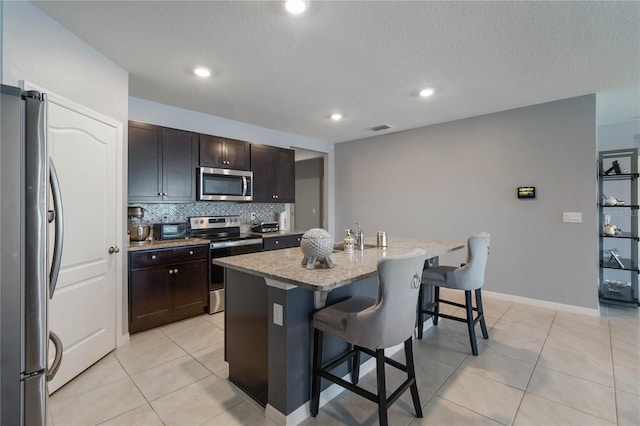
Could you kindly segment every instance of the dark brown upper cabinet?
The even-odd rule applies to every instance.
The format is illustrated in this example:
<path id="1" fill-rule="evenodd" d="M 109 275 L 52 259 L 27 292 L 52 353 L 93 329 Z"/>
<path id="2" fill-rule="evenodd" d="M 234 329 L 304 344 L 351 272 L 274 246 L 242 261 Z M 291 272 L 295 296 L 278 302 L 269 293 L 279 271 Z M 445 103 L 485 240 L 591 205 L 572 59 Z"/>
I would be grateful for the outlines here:
<path id="1" fill-rule="evenodd" d="M 291 203 L 295 202 L 295 154 L 293 150 L 286 149 L 262 145 L 251 144 L 251 162 L 253 174 L 253 188 L 254 192 L 253 197 L 253 202 Z"/>
<path id="2" fill-rule="evenodd" d="M 241 170 L 250 170 L 250 143 L 243 141 L 232 139 L 206 135 L 200 135 L 200 166 L 206 167 Z"/>
<path id="3" fill-rule="evenodd" d="M 185 202 L 196 201 L 196 185 L 195 172 L 198 162 L 198 135 L 188 131 L 166 128 L 145 123 L 129 122 L 128 153 L 128 202 Z"/>

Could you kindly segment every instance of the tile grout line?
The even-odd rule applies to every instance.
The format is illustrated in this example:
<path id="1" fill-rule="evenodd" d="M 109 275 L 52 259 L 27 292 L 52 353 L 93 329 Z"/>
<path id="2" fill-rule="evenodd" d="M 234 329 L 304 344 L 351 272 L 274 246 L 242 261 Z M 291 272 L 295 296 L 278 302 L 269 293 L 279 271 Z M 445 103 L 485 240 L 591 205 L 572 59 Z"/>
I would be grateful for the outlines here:
<path id="1" fill-rule="evenodd" d="M 459 371 L 461 372 L 465 371 L 461 367 L 468 357 L 474 356 L 468 353 L 465 357 L 454 369 L 447 377 L 443 382 L 433 393 L 432 397 L 429 401 L 435 397 L 439 397 L 448 402 L 497 423 L 504 424 L 497 420 L 487 416 L 472 409 L 459 404 L 446 398 L 442 396 L 438 395 L 438 393 L 451 377 L 454 374 Z M 495 325 L 501 320 L 506 313 L 513 305 L 513 303 L 510 303 L 508 308 L 500 315 L 494 324 L 494 326 L 492 326 L 487 330 L 489 331 L 493 330 Z M 485 379 L 511 387 L 517 389 L 512 386 L 497 381 L 477 374 L 469 371 L 468 373 L 481 377 Z M 443 338 L 447 338 L 444 335 Z M 447 339 L 452 341 L 452 339 Z M 514 359 L 516 358 L 508 357 Z M 517 415 L 517 409 L 516 412 Z M 515 414 L 514 417 L 515 420 Z"/>
<path id="2" fill-rule="evenodd" d="M 610 319 L 608 319 L 609 337 L 610 348 L 611 360 L 611 369 L 613 377 L 612 376 L 613 382 L 614 404 L 616 424 L 619 424 L 618 411 L 618 401 L 616 389 L 615 365 L 614 359 L 613 348 L 613 340 L 612 336 L 611 323 Z M 607 309 L 607 315 L 608 313 L 608 307 Z"/>
<path id="3" fill-rule="evenodd" d="M 539 352 L 530 375 L 519 403 L 514 416 L 511 423 L 513 425 L 517 417 L 524 399 L 527 394 L 530 383 L 539 361 L 552 328 L 556 320 L 558 313 L 559 312 L 555 311 L 553 319 L 547 331 L 546 335 Z"/>
<path id="4" fill-rule="evenodd" d="M 533 369 L 525 390 L 523 397 L 528 393 L 551 402 L 580 412 L 595 418 L 603 420 L 609 422 L 609 420 L 594 414 L 587 412 L 583 410 L 557 401 L 551 400 L 544 396 L 529 392 L 527 390 L 534 373 L 550 332 L 553 325 L 557 316 L 558 311 L 556 311 L 556 315 L 554 316 L 554 320 L 551 325 L 548 332 Z M 582 380 L 601 386 L 608 387 L 608 386 L 570 374 L 564 372 L 551 369 L 544 367 L 540 367 L 557 373 L 562 374 L 576 378 Z M 614 392 L 615 395 L 615 388 L 613 388 Z M 520 408 L 520 403 L 518 410 L 518 412 Z M 616 414 L 616 420 L 617 418 L 617 412 Z"/>
<path id="5" fill-rule="evenodd" d="M 166 424 L 155 410 L 142 391 L 121 362 L 114 353 L 114 357 L 121 367 L 126 374 L 129 379 L 136 388 L 145 401 L 147 406 L 152 410 L 157 417 L 161 421 L 164 426 Z M 100 423 L 104 423 L 110 420 L 112 420 L 120 416 L 135 410 L 139 408 L 145 406 L 143 405 L 135 408 L 108 419 Z"/>

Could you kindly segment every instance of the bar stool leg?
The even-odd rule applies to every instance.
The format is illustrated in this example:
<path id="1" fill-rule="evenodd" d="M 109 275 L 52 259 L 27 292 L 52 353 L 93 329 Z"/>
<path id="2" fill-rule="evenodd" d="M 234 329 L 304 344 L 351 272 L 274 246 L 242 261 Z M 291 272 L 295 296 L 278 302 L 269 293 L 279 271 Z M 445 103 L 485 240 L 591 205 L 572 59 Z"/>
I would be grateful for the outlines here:
<path id="1" fill-rule="evenodd" d="M 387 407 L 386 387 L 385 370 L 385 364 L 384 349 L 376 349 L 376 362 L 377 382 L 378 404 L 379 420 L 380 426 L 388 426 Z"/>
<path id="2" fill-rule="evenodd" d="M 321 387 L 321 378 L 319 374 L 322 362 L 323 337 L 322 332 L 315 328 L 314 329 L 314 346 L 313 365 L 312 384 L 311 407 L 311 413 L 312 417 L 316 417 L 319 411 L 319 399 Z"/>
<path id="3" fill-rule="evenodd" d="M 358 384 L 359 380 L 360 364 L 361 357 L 360 359 L 360 351 L 358 347 L 353 345 L 350 345 L 350 349 L 354 349 L 357 351 L 356 352 L 353 357 L 352 362 L 351 376 L 351 380 L 354 385 Z"/>
<path id="4" fill-rule="evenodd" d="M 472 348 L 472 352 L 474 356 L 478 356 L 478 351 L 475 334 L 472 299 L 471 290 L 465 290 L 465 304 L 470 343 Z"/>
<path id="5" fill-rule="evenodd" d="M 415 372 L 412 344 L 412 339 L 410 338 L 405 341 L 404 345 L 408 379 L 413 379 L 413 383 L 410 387 L 414 408 L 416 413 L 416 417 L 421 418 L 423 417 L 418 391 L 417 384 L 415 380 L 416 377 Z"/>
<path id="6" fill-rule="evenodd" d="M 482 333 L 484 339 L 488 339 L 488 333 L 486 325 L 484 316 L 483 309 L 481 294 L 481 289 L 476 289 L 475 292 L 477 309 L 480 320 L 481 329 Z"/>
<path id="7" fill-rule="evenodd" d="M 434 299 L 435 305 L 434 310 L 435 314 L 433 316 L 433 326 L 437 326 L 438 322 L 439 312 L 439 297 L 440 287 L 436 286 L 434 288 Z"/>
<path id="8" fill-rule="evenodd" d="M 418 315 L 417 336 L 418 340 L 423 338 L 423 330 L 424 316 L 425 314 L 423 310 L 424 308 L 424 296 L 425 286 L 421 285 L 419 290 L 418 301 Z"/>

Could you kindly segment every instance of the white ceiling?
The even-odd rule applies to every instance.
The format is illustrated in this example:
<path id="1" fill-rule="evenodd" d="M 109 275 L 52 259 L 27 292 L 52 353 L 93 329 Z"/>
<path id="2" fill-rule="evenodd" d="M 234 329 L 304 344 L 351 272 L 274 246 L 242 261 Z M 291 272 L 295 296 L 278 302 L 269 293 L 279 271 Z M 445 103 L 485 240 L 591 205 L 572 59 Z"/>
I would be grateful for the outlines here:
<path id="1" fill-rule="evenodd" d="M 296 16 L 286 14 L 281 1 L 130 2 L 126 1 L 39 1 L 34 4 L 130 73 L 130 95 L 239 121 L 333 142 L 340 142 L 581 95 L 600 92 L 633 94 L 640 90 L 640 2 L 438 2 L 416 1 L 311 1 L 306 13 Z M 624 120 L 638 115 L 640 95 L 631 95 L 630 107 L 607 120 Z M 211 68 L 214 77 L 201 80 L 190 72 L 196 64 Z M 421 99 L 416 93 L 425 86 L 435 87 L 436 95 Z M 344 120 L 336 123 L 327 118 L 335 110 L 344 113 Z M 389 124 L 392 129 L 373 133 L 372 126 Z"/>

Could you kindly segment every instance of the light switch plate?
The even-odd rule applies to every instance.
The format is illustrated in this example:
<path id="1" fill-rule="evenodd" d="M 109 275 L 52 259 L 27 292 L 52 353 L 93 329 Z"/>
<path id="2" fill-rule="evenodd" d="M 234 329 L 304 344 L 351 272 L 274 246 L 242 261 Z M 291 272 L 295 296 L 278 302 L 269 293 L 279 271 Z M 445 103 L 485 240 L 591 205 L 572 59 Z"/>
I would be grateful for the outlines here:
<path id="1" fill-rule="evenodd" d="M 276 325 L 283 326 L 283 306 L 279 304 L 275 303 L 273 305 L 273 323 Z"/>
<path id="2" fill-rule="evenodd" d="M 568 223 L 582 223 L 582 213 L 580 212 L 563 212 L 563 222 Z"/>

